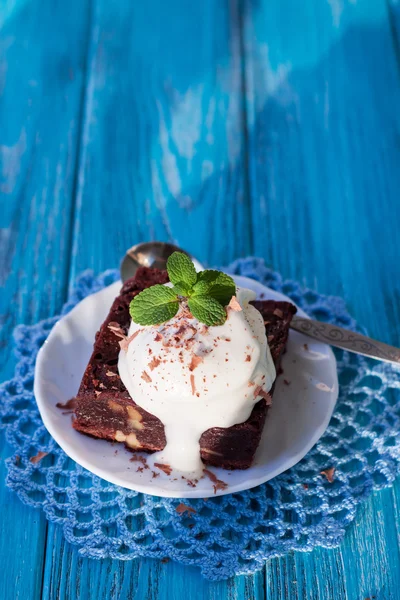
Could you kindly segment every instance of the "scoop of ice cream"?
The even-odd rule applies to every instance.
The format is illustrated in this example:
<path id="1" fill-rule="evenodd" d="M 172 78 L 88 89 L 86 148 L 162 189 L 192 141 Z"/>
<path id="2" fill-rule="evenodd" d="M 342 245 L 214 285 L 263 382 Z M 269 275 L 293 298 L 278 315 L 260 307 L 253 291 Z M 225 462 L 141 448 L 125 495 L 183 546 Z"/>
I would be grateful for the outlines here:
<path id="1" fill-rule="evenodd" d="M 238 287 L 236 299 L 227 310 L 227 319 L 223 326 L 208 327 L 192 317 L 186 306 L 182 304 L 176 317 L 161 325 L 144 327 L 132 322 L 128 334 L 129 343 L 120 353 L 118 367 L 122 381 L 136 403 L 159 418 L 164 424 L 167 443 L 163 451 L 156 456 L 156 460 L 194 477 L 200 475 L 203 467 L 200 457 L 199 440 L 203 432 L 212 427 L 228 427 L 245 421 L 249 417 L 255 403 L 270 390 L 276 376 L 266 337 L 262 315 L 249 303 L 256 295 L 250 290 Z"/>

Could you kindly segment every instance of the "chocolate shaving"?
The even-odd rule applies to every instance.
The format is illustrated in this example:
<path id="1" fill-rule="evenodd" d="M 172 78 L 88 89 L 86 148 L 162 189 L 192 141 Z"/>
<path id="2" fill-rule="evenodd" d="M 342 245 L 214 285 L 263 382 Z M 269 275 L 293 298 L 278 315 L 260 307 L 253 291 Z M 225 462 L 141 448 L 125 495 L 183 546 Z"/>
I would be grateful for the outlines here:
<path id="1" fill-rule="evenodd" d="M 141 378 L 145 381 L 149 383 L 153 381 L 152 380 L 151 378 L 145 370 L 144 370 L 141 376 Z"/>
<path id="2" fill-rule="evenodd" d="M 143 466 L 145 469 L 149 469 L 149 466 L 145 457 L 144 457 L 140 455 L 136 454 L 130 458 L 130 462 L 140 462 Z"/>
<path id="3" fill-rule="evenodd" d="M 187 512 L 189 515 L 197 513 L 196 512 L 196 510 L 191 507 L 186 505 L 182 503 L 180 503 L 175 509 L 178 514 L 183 514 Z"/>
<path id="4" fill-rule="evenodd" d="M 119 323 L 115 322 L 110 322 L 107 326 L 109 330 L 113 332 L 116 336 L 121 338 L 124 339 L 126 338 L 126 334 L 125 333 L 121 327 Z"/>
<path id="5" fill-rule="evenodd" d="M 309 488 L 308 484 L 302 484 L 304 489 L 306 490 L 310 489 Z"/>
<path id="6" fill-rule="evenodd" d="M 251 361 L 251 357 L 249 353 L 246 357 L 245 362 L 249 362 Z"/>
<path id="7" fill-rule="evenodd" d="M 304 344 L 303 345 L 304 348 L 307 352 L 309 349 L 308 344 L 306 343 Z"/>
<path id="8" fill-rule="evenodd" d="M 172 470 L 171 466 L 167 464 L 158 463 L 154 463 L 154 466 L 158 468 L 164 472 L 165 474 L 169 476 L 171 474 Z"/>
<path id="9" fill-rule="evenodd" d="M 191 362 L 189 366 L 189 370 L 192 371 L 203 361 L 203 358 L 197 355 L 193 355 Z"/>
<path id="10" fill-rule="evenodd" d="M 262 386 L 257 386 L 255 390 L 254 391 L 254 397 L 260 396 L 265 399 L 267 406 L 270 406 L 272 403 L 272 398 L 270 394 L 264 390 L 263 390 Z"/>
<path id="11" fill-rule="evenodd" d="M 74 397 L 73 397 L 65 403 L 60 403 L 62 402 L 57 403 L 56 406 L 57 408 L 65 410 L 66 409 L 70 411 L 74 410 L 76 407 L 77 403 L 77 399 Z"/>
<path id="12" fill-rule="evenodd" d="M 160 473 L 158 473 L 154 471 L 152 471 L 152 478 L 156 478 L 160 476 Z"/>
<path id="13" fill-rule="evenodd" d="M 190 380 L 192 391 L 192 395 L 195 395 L 196 391 L 194 375 L 192 373 L 190 376 Z"/>
<path id="14" fill-rule="evenodd" d="M 121 350 L 125 350 L 127 352 L 130 342 L 134 340 L 141 330 L 137 330 L 137 331 L 132 334 L 132 335 L 121 340 L 119 343 Z"/>
<path id="15" fill-rule="evenodd" d="M 160 342 L 158 341 L 163 341 L 164 338 L 163 337 L 161 333 L 159 332 L 157 332 L 155 337 L 155 341 Z"/>
<path id="16" fill-rule="evenodd" d="M 232 297 L 229 303 L 228 307 L 232 309 L 233 311 L 238 312 L 242 311 L 242 308 L 236 298 L 236 296 L 232 296 Z"/>
<path id="17" fill-rule="evenodd" d="M 37 454 L 29 459 L 32 464 L 36 464 L 41 461 L 44 457 L 48 455 L 48 452 L 45 452 L 39 451 Z"/>
<path id="18" fill-rule="evenodd" d="M 283 380 L 285 385 L 289 386 L 290 384 L 290 382 L 286 379 Z"/>
<path id="19" fill-rule="evenodd" d="M 323 470 L 319 473 L 324 476 L 325 476 L 328 482 L 331 483 L 334 481 L 334 477 L 335 469 L 334 467 Z"/>
<path id="20" fill-rule="evenodd" d="M 159 365 L 161 361 L 160 359 L 154 356 L 152 360 L 150 361 L 149 365 L 148 365 L 151 371 Z"/>
<path id="21" fill-rule="evenodd" d="M 228 485 L 227 483 L 223 481 L 218 479 L 215 474 L 207 469 L 204 469 L 203 473 L 209 478 L 214 485 L 213 486 L 215 495 L 218 490 L 222 490 L 227 489 Z"/>

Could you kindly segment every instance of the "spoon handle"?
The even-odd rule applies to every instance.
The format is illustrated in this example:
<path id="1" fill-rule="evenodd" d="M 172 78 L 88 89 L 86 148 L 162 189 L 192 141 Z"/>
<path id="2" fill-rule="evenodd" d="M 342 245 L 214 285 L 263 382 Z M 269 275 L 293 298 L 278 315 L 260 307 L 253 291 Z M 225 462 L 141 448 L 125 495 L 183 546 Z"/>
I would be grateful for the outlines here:
<path id="1" fill-rule="evenodd" d="M 400 349 L 383 343 L 362 335 L 331 324 L 320 322 L 315 320 L 298 317 L 295 316 L 292 321 L 290 327 L 295 330 L 324 343 L 352 352 L 380 360 L 393 363 L 400 364 Z"/>

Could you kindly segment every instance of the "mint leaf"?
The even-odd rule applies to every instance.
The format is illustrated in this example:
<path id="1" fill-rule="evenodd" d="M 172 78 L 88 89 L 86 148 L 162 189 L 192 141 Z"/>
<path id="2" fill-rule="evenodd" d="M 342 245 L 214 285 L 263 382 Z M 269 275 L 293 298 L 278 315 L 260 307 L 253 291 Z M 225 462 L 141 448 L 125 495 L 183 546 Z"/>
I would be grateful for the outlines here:
<path id="1" fill-rule="evenodd" d="M 208 295 L 208 293 L 212 286 L 209 282 L 200 280 L 194 285 L 192 290 L 192 294 L 197 296 L 200 295 Z M 201 275 L 201 271 L 198 275 L 199 276 Z"/>
<path id="2" fill-rule="evenodd" d="M 225 310 L 217 300 L 209 296 L 204 295 L 192 296 L 188 301 L 189 308 L 193 316 L 199 321 L 207 325 L 212 326 L 222 325 L 226 320 L 227 316 Z"/>
<path id="3" fill-rule="evenodd" d="M 228 274 L 214 270 L 206 270 L 199 273 L 197 283 L 193 286 L 194 296 L 201 295 L 206 295 L 211 297 L 218 301 L 223 306 L 228 305 L 232 297 L 236 292 L 236 286 L 234 281 Z"/>
<path id="4" fill-rule="evenodd" d="M 182 282 L 179 282 L 174 285 L 173 290 L 176 294 L 177 295 L 181 296 L 186 297 L 190 296 L 192 292 L 192 288 L 186 284 Z"/>
<path id="5" fill-rule="evenodd" d="M 131 302 L 129 308 L 130 315 L 133 321 L 141 325 L 156 325 L 169 320 L 175 316 L 179 308 L 179 304 L 176 293 L 170 288 L 163 285 L 157 284 L 140 292 Z"/>
<path id="6" fill-rule="evenodd" d="M 197 282 L 197 274 L 194 266 L 190 258 L 186 254 L 179 252 L 175 252 L 170 255 L 167 261 L 167 269 L 170 281 L 175 285 L 176 284 L 182 282 L 191 287 Z"/>

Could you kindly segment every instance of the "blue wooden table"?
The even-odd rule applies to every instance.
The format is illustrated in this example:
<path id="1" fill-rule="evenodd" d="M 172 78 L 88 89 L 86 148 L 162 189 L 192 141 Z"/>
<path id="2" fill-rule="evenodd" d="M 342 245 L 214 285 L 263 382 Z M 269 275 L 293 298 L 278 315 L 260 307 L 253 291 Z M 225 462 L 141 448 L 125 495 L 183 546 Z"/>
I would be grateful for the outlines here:
<path id="1" fill-rule="evenodd" d="M 1 0 L 0 7 L 0 305 L 1 325 L 0 360 L 2 380 L 12 375 L 15 362 L 9 346 L 14 325 L 34 322 L 59 312 L 75 276 L 85 268 L 101 271 L 117 265 L 126 248 L 139 241 L 153 239 L 174 241 L 210 265 L 225 265 L 235 258 L 255 253 L 283 275 L 300 281 L 322 293 L 344 295 L 351 312 L 375 337 L 400 346 L 400 5 L 398 0 L 165 0 L 130 1 L 88 0 Z M 198 598 L 391 600 L 400 598 L 400 482 L 366 501 L 339 548 L 292 554 L 268 562 L 262 572 L 219 583 L 206 582 L 195 569 L 148 560 L 126 562 L 85 560 L 63 538 L 60 528 L 47 523 L 42 513 L 24 506 L 5 486 L 5 458 L 11 454 L 2 437 L 0 471 L 0 600 L 94 599 L 99 600 Z"/>

